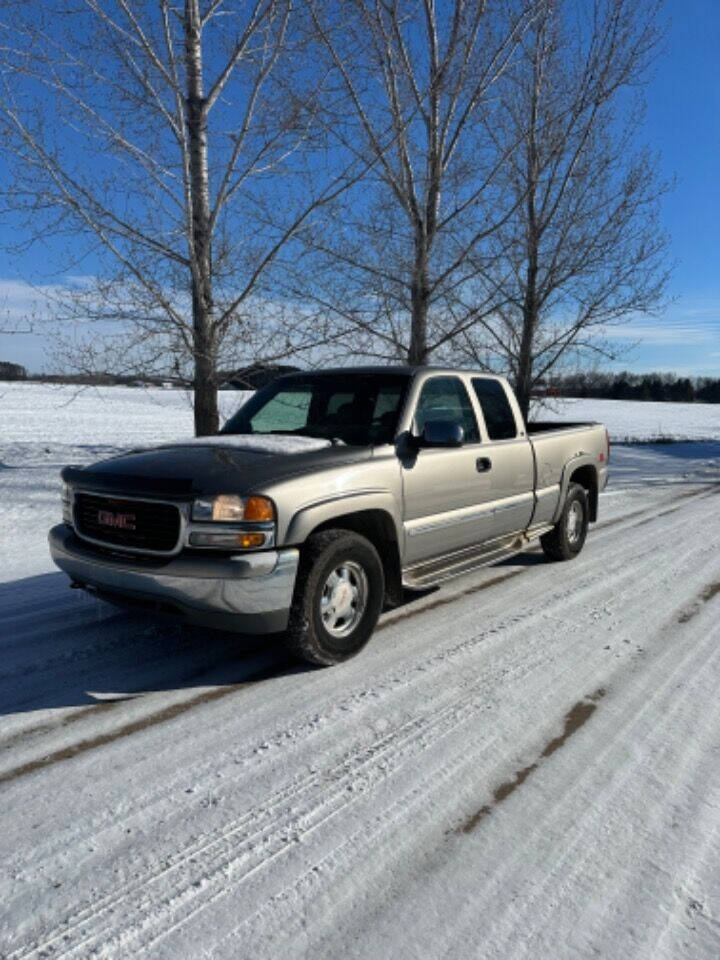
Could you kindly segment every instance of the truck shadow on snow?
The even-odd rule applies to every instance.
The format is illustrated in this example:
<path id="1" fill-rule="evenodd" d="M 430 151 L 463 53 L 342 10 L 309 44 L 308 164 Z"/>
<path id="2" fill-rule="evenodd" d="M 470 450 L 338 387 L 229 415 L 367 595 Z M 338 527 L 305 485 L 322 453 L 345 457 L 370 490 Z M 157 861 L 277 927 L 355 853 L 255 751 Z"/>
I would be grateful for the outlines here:
<path id="1" fill-rule="evenodd" d="M 277 636 L 263 637 L 239 635 L 195 627 L 151 615 L 123 610 L 68 588 L 68 580 L 62 573 L 52 573 L 0 584 L 0 716 L 52 708 L 83 706 L 132 698 L 151 692 L 241 684 L 287 673 L 300 673 L 314 668 L 288 660 Z"/>
<path id="2" fill-rule="evenodd" d="M 282 644 L 282 635 L 250 636 L 197 627 L 160 616 L 119 608 L 76 590 L 70 590 L 64 573 L 51 573 L 0 584 L 0 716 L 46 709 L 107 704 L 153 692 L 238 685 L 322 669 L 290 659 Z M 411 616 L 415 604 L 436 592 L 435 588 L 405 595 L 396 609 L 406 608 Z"/>

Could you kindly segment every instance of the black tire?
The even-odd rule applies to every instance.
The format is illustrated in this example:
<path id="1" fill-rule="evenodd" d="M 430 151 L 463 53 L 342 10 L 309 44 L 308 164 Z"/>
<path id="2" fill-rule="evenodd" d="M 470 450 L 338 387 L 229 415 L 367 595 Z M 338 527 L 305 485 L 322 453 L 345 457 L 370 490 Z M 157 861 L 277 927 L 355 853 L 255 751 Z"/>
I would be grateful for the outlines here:
<path id="1" fill-rule="evenodd" d="M 553 529 L 540 538 L 540 542 L 545 555 L 552 561 L 564 561 L 572 559 L 579 554 L 583 547 L 587 534 L 589 519 L 589 507 L 587 493 L 583 486 L 572 482 L 569 486 L 564 506 L 560 517 Z"/>
<path id="2" fill-rule="evenodd" d="M 383 565 L 374 546 L 365 538 L 348 530 L 330 529 L 311 536 L 302 548 L 285 644 L 293 655 L 314 664 L 329 666 L 345 661 L 359 652 L 370 639 L 383 606 L 385 589 Z M 340 597 L 338 614 L 334 605 L 336 596 Z M 337 576 L 338 569 L 342 571 L 343 576 Z M 341 586 L 344 579 L 348 586 Z"/>

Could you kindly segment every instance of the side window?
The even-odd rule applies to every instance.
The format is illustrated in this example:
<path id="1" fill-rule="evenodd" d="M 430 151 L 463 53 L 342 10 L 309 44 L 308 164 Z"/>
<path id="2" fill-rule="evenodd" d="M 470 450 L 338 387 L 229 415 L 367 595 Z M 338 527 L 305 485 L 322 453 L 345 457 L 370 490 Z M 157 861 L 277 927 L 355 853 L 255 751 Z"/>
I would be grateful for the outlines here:
<path id="1" fill-rule="evenodd" d="M 501 440 L 514 438 L 517 434 L 517 430 L 515 418 L 504 388 L 500 382 L 489 379 L 473 378 L 472 382 L 474 390 L 480 405 L 489 435 L 490 440 Z"/>
<path id="2" fill-rule="evenodd" d="M 279 391 L 275 396 L 254 415 L 250 421 L 252 431 L 258 433 L 289 432 L 306 427 L 312 394 L 309 389 Z"/>
<path id="3" fill-rule="evenodd" d="M 433 420 L 446 420 L 453 421 L 462 425 L 467 443 L 479 443 L 479 433 L 476 420 L 469 397 L 462 381 L 455 377 L 435 377 L 425 382 L 418 400 L 415 415 L 416 430 L 421 434 L 426 422 Z"/>

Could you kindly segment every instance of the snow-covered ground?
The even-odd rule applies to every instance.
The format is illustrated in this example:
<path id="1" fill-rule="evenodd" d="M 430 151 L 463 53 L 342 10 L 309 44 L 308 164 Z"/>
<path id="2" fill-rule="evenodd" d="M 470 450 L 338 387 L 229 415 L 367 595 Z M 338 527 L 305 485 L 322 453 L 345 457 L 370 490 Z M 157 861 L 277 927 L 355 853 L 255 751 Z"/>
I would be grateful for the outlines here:
<path id="1" fill-rule="evenodd" d="M 193 415 L 190 395 L 182 390 L 154 388 L 108 387 L 79 387 L 34 383 L 0 382 L 0 462 L 7 446 L 34 439 L 47 446 L 71 443 L 76 446 L 104 444 L 121 447 L 155 444 L 189 436 L 193 434 Z M 223 419 L 229 417 L 251 393 L 246 391 L 219 391 L 219 406 Z"/>
<path id="2" fill-rule="evenodd" d="M 313 960 L 403 958 L 718 960 L 720 944 L 720 430 L 704 426 L 706 443 L 616 446 L 611 457 L 611 481 L 582 555 L 568 565 L 547 564 L 537 550 L 450 583 L 389 612 L 363 655 L 329 671 L 288 664 L 276 642 L 195 630 L 119 611 L 72 592 L 46 556 L 45 531 L 59 516 L 57 471 L 64 462 L 90 460 L 114 448 L 189 435 L 191 412 L 181 395 L 167 391 L 88 391 L 66 407 L 64 393 L 30 385 L 0 391 L 0 958 L 68 957 Z M 646 404 L 625 404 L 625 422 L 640 425 Z M 610 421 L 596 408 L 561 415 Z"/>
<path id="3" fill-rule="evenodd" d="M 607 426 L 613 442 L 632 442 L 654 440 L 720 440 L 720 404 L 698 404 L 623 401 L 590 399 L 549 398 L 535 409 L 534 416 L 540 420 L 593 420 L 601 422 Z"/>

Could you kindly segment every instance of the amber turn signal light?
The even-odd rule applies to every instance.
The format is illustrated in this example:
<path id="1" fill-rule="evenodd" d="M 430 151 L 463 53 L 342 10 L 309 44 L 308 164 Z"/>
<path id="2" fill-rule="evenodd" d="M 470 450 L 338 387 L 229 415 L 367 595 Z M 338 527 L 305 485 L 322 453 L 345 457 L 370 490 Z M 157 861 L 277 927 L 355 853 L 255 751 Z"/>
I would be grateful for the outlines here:
<path id="1" fill-rule="evenodd" d="M 268 498 L 257 496 L 251 496 L 245 500 L 244 516 L 243 520 L 253 522 L 272 522 L 274 519 L 274 511 L 272 502 Z M 252 546 L 258 544 L 248 544 Z"/>
<path id="2" fill-rule="evenodd" d="M 240 547 L 247 549 L 263 546 L 266 538 L 264 533 L 243 533 L 237 535 L 237 541 Z"/>

